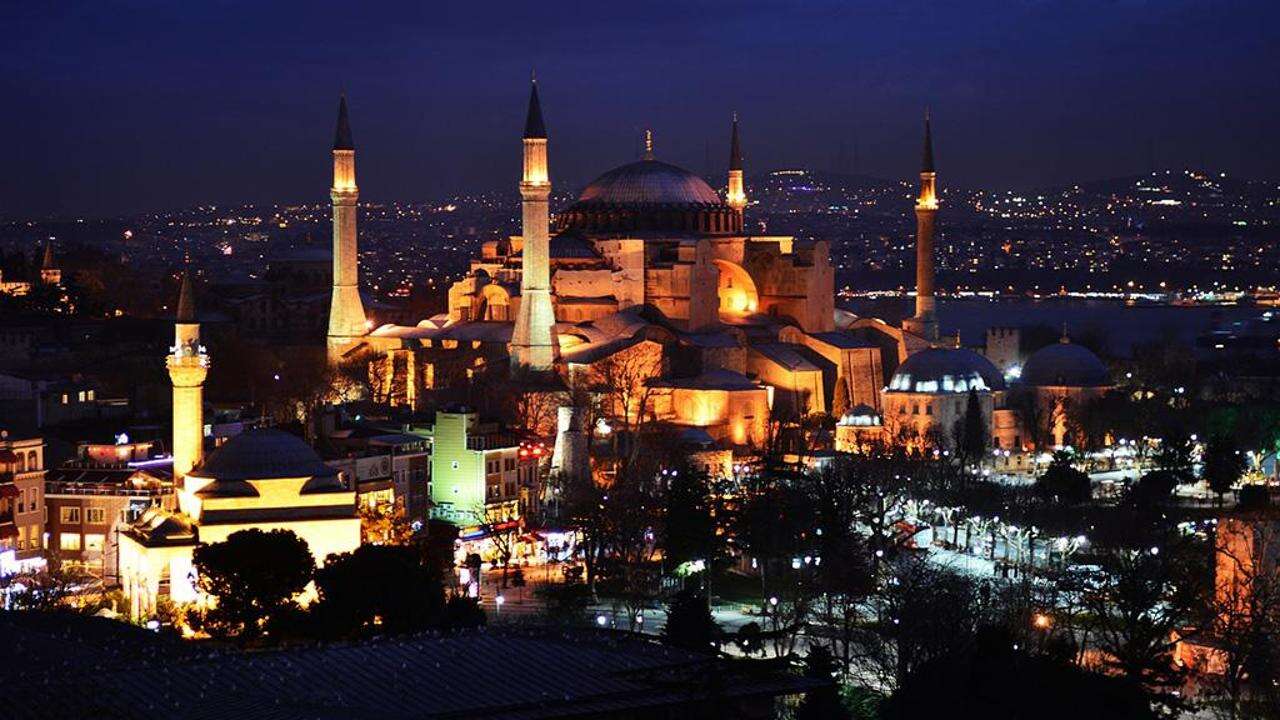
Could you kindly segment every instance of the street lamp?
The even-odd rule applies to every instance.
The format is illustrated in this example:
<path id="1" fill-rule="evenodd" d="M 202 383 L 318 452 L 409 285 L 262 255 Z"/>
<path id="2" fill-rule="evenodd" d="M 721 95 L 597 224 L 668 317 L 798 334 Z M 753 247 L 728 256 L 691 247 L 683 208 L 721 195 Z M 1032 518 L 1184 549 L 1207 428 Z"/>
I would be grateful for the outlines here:
<path id="1" fill-rule="evenodd" d="M 498 594 L 495 598 L 495 606 L 496 604 L 495 615 L 500 615 L 501 609 L 505 601 L 505 597 L 501 594 Z"/>

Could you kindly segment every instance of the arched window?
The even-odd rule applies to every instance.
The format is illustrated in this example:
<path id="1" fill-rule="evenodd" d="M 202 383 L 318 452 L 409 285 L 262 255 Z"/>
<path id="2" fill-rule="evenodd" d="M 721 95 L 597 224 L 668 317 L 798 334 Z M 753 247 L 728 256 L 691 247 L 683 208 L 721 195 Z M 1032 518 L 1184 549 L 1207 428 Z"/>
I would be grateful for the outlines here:
<path id="1" fill-rule="evenodd" d="M 36 451 L 32 450 L 28 452 L 27 460 L 28 470 L 34 471 L 39 469 L 39 465 Z"/>

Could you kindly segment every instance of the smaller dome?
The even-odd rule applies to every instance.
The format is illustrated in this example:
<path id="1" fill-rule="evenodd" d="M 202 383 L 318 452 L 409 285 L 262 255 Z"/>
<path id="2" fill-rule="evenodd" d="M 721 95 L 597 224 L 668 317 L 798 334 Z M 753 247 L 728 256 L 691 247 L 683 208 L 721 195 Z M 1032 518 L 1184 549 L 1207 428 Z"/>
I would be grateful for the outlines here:
<path id="1" fill-rule="evenodd" d="M 1109 373 L 1104 363 L 1088 348 L 1070 342 L 1065 339 L 1061 342 L 1044 347 L 1032 354 L 1023 366 L 1020 378 L 1023 383 L 1037 387 L 1103 387 L 1111 385 Z"/>
<path id="2" fill-rule="evenodd" d="M 230 439 L 221 447 L 215 450 L 192 472 L 193 476 L 221 481 L 233 481 L 312 477 L 330 477 L 338 474 L 335 469 L 325 464 L 314 450 L 298 437 L 278 430 L 266 428 L 246 431 Z"/>
<path id="3" fill-rule="evenodd" d="M 838 426 L 848 426 L 868 427 L 879 426 L 883 423 L 881 418 L 875 409 L 865 404 L 859 404 L 851 409 L 843 415 L 837 423 Z"/>
<path id="4" fill-rule="evenodd" d="M 1003 377 L 993 364 L 983 356 L 966 349 L 930 348 L 910 355 L 899 367 L 892 377 L 888 388 L 889 392 L 909 392 L 934 394 L 966 393 L 972 390 L 984 391 L 1001 390 L 1005 387 Z"/>

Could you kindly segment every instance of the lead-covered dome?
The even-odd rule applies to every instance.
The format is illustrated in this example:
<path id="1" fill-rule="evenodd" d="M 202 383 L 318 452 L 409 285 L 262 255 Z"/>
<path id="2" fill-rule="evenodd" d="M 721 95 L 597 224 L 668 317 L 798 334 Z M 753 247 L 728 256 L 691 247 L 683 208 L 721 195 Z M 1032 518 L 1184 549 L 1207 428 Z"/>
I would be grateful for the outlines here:
<path id="1" fill-rule="evenodd" d="M 615 168 L 598 177 L 583 190 L 578 199 L 578 203 L 599 203 L 619 205 L 630 204 L 700 204 L 717 205 L 722 203 L 717 193 L 700 177 L 677 166 L 655 160 L 641 160 Z"/>
<path id="2" fill-rule="evenodd" d="M 211 453 L 191 474 L 198 477 L 224 481 L 255 480 L 312 477 L 330 477 L 338 474 L 335 469 L 325 464 L 314 450 L 298 437 L 275 429 L 255 429 L 239 434 Z"/>
<path id="3" fill-rule="evenodd" d="M 1023 383 L 1037 387 L 1105 387 L 1111 384 L 1109 373 L 1104 363 L 1089 348 L 1068 342 L 1065 338 L 1060 342 L 1042 348 L 1031 355 L 1023 366 L 1020 378 Z"/>
<path id="4" fill-rule="evenodd" d="M 972 351 L 964 349 L 930 348 L 911 355 L 902 363 L 892 377 L 887 389 L 891 392 L 942 393 L 966 393 L 972 390 L 1004 390 L 1004 379 L 994 365 L 984 357 Z"/>
<path id="5" fill-rule="evenodd" d="M 603 174 L 586 186 L 575 203 L 557 217 L 558 231 L 578 231 L 591 234 L 657 233 L 682 234 L 724 234 L 742 232 L 742 215 L 726 205 L 714 189 L 699 176 L 675 165 L 651 159 L 645 159 L 617 167 Z"/>

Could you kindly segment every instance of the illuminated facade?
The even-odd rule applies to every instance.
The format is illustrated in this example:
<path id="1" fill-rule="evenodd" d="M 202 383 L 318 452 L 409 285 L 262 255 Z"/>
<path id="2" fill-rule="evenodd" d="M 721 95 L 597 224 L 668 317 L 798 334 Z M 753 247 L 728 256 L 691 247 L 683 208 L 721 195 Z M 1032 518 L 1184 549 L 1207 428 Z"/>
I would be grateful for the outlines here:
<path id="1" fill-rule="evenodd" d="M 45 504 L 45 443 L 40 437 L 12 437 L 7 430 L 0 430 L 0 577 L 43 563 L 42 554 L 46 529 Z"/>
<path id="2" fill-rule="evenodd" d="M 1035 415 L 1042 427 L 1028 433 L 1032 437 L 1047 436 L 1054 446 L 1080 445 L 1084 430 L 1078 426 L 1078 409 L 1113 388 L 1107 368 L 1093 352 L 1081 345 L 1072 343 L 1065 333 L 1059 342 L 1045 347 L 1031 354 L 1020 370 L 1018 382 L 1014 392 L 1030 392 L 1034 396 L 1029 400 L 1037 405 Z"/>
<path id="3" fill-rule="evenodd" d="M 781 411 L 794 415 L 831 411 L 837 396 L 875 402 L 882 382 L 875 348 L 834 327 L 834 275 L 827 242 L 749 234 L 744 219 L 748 202 L 737 118 L 731 126 L 727 188 L 723 197 L 700 177 L 658 159 L 652 133 L 646 133 L 644 158 L 610 170 L 586 186 L 572 204 L 549 218 L 546 130 L 536 89 L 524 124 L 523 235 L 485 242 L 467 277 L 450 287 L 447 316 L 409 326 L 383 325 L 364 340 L 385 355 L 411 349 L 419 366 L 414 374 L 427 388 L 506 356 L 516 369 L 553 370 L 571 386 L 604 387 L 627 375 L 637 387 L 623 402 L 613 397 L 610 411 L 633 422 L 649 419 L 708 430 L 716 442 L 742 447 L 761 443 L 775 398 Z"/>
<path id="4" fill-rule="evenodd" d="M 136 619 L 152 615 L 163 595 L 180 604 L 200 601 L 192 559 L 197 544 L 222 542 L 231 534 L 244 529 L 289 530 L 306 542 L 318 565 L 330 554 L 353 551 L 360 544 L 361 534 L 354 483 L 323 462 L 313 449 L 297 437 L 272 429 L 252 429 L 234 437 L 204 457 L 201 388 L 210 363 L 201 347 L 189 277 L 185 277 L 175 325 L 176 342 L 167 362 L 174 385 L 174 480 L 177 485 L 177 508 L 154 507 L 120 531 L 118 558 L 121 587 L 129 603 L 129 617 Z"/>
<path id="5" fill-rule="evenodd" d="M 431 477 L 432 516 L 463 527 L 519 519 L 522 507 L 531 502 L 537 476 L 537 464 L 543 453 L 542 448 L 528 449 L 513 435 L 482 424 L 476 413 L 465 408 L 456 407 L 437 412 L 432 430 Z"/>
<path id="6" fill-rule="evenodd" d="M 964 349 L 932 348 L 912 355 L 895 372 L 883 394 L 883 423 L 890 442 L 921 448 L 948 448 L 954 446 L 956 429 L 966 417 L 971 393 L 977 396 L 984 427 L 991 428 L 996 410 L 1002 407 L 1005 388 L 1004 379 L 992 364 L 979 354 Z"/>

